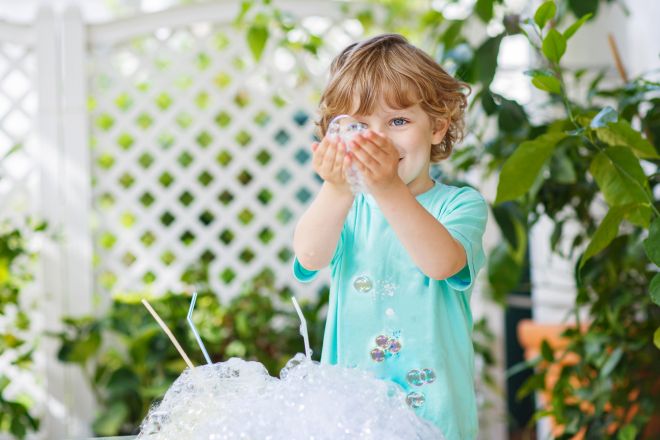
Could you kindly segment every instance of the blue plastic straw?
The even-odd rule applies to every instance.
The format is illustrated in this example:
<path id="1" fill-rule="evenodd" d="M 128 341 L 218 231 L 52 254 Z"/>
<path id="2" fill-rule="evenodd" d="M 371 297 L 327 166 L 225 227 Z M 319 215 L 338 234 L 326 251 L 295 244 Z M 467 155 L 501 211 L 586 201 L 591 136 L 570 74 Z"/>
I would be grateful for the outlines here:
<path id="1" fill-rule="evenodd" d="M 208 364 L 213 364 L 210 358 L 202 340 L 192 320 L 192 315 L 197 296 L 197 292 L 193 292 L 192 300 L 190 306 L 187 317 L 187 320 L 190 327 L 194 334 L 198 344 L 199 345 Z"/>
<path id="2" fill-rule="evenodd" d="M 301 322 L 299 330 L 301 335 L 303 336 L 305 349 L 305 355 L 309 361 L 311 357 L 312 354 L 309 343 L 308 331 L 307 328 L 306 321 L 297 301 L 296 301 L 295 297 L 291 297 L 293 303 Z"/>

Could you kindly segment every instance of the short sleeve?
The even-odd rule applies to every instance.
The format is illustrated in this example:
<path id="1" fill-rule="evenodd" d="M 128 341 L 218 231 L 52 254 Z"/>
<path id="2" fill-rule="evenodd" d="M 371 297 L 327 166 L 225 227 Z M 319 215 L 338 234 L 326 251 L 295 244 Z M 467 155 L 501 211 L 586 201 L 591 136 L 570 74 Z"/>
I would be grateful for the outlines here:
<path id="1" fill-rule="evenodd" d="M 463 187 L 456 191 L 444 207 L 439 220 L 454 238 L 459 241 L 465 250 L 467 263 L 464 268 L 446 280 L 450 287 L 459 291 L 465 291 L 471 289 L 478 273 L 485 263 L 485 257 L 482 240 L 486 225 L 488 210 L 487 204 L 479 192 L 469 187 Z"/>
<path id="2" fill-rule="evenodd" d="M 304 267 L 295 256 L 293 264 L 293 273 L 295 278 L 299 281 L 303 283 L 308 283 L 314 280 L 318 273 L 318 270 L 310 270 Z M 345 224 L 341 233 L 333 256 L 330 264 L 334 265 L 340 257 L 343 246 L 344 237 L 345 231 Z"/>

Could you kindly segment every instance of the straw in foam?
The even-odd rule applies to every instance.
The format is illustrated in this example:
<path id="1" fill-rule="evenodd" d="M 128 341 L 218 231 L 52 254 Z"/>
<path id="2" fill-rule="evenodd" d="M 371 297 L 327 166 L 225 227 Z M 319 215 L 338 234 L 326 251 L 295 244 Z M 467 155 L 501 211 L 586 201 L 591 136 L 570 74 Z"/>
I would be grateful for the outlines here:
<path id="1" fill-rule="evenodd" d="M 173 334 L 167 326 L 162 320 L 146 299 L 142 299 L 142 303 L 147 309 L 163 330 L 167 335 L 190 369 L 194 369 L 194 366 L 191 361 L 183 350 Z"/>
<path id="2" fill-rule="evenodd" d="M 199 346 L 202 351 L 206 361 L 209 366 L 212 362 L 203 342 L 192 320 L 192 315 L 194 308 L 197 296 L 197 292 L 193 292 L 192 300 L 189 309 L 187 317 L 187 321 L 196 339 Z"/>
<path id="3" fill-rule="evenodd" d="M 309 361 L 310 360 L 312 355 L 309 343 L 309 339 L 306 321 L 297 301 L 295 297 L 291 297 L 292 301 L 296 310 L 301 322 L 300 327 L 300 334 L 303 336 L 305 348 L 305 355 Z"/>

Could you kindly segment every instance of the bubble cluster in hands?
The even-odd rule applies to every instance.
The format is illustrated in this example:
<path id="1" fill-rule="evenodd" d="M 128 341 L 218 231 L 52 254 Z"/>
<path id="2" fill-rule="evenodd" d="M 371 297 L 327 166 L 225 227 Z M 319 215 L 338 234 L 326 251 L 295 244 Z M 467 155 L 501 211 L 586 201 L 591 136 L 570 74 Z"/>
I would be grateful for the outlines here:
<path id="1" fill-rule="evenodd" d="M 358 121 L 349 115 L 339 115 L 332 119 L 329 124 L 326 136 L 336 138 L 342 141 L 346 147 L 346 151 L 350 152 L 350 141 L 359 133 L 366 131 L 367 127 L 366 125 Z M 347 170 L 346 177 L 351 190 L 355 193 L 368 193 L 362 174 L 357 169 L 356 165 L 352 164 L 349 170 Z"/>

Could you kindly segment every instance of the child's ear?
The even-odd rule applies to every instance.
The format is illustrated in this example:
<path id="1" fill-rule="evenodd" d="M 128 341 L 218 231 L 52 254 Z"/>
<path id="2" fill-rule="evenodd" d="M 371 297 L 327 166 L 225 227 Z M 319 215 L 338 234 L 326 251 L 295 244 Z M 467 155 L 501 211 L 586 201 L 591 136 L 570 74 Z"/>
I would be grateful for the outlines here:
<path id="1" fill-rule="evenodd" d="M 444 138 L 447 131 L 449 127 L 449 120 L 444 118 L 440 118 L 435 120 L 435 125 L 434 129 L 432 133 L 432 145 L 436 145 L 441 143 Z"/>

